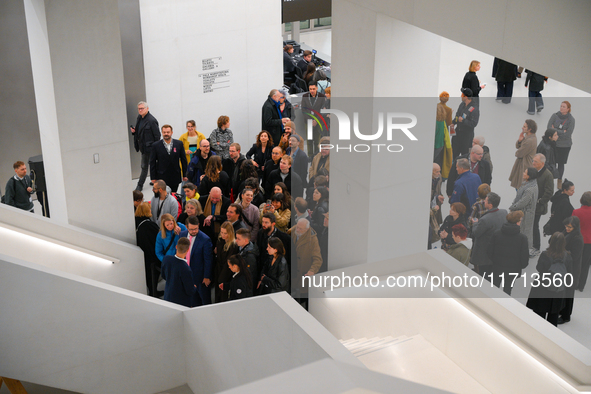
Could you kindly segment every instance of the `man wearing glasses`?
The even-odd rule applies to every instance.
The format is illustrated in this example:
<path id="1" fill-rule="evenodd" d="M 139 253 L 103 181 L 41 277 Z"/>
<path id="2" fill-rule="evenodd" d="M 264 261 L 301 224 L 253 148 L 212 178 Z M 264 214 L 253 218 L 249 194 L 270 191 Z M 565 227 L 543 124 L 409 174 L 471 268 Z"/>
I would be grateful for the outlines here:
<path id="1" fill-rule="evenodd" d="M 161 136 L 158 121 L 150 114 L 148 104 L 143 101 L 138 103 L 138 114 L 135 127 L 129 126 L 134 137 L 134 145 L 136 152 L 141 152 L 142 157 L 141 162 L 141 172 L 136 189 L 137 191 L 142 191 L 145 180 L 147 176 L 150 158 L 152 150 L 152 144 L 160 140 Z M 149 184 L 153 185 L 153 181 Z"/>

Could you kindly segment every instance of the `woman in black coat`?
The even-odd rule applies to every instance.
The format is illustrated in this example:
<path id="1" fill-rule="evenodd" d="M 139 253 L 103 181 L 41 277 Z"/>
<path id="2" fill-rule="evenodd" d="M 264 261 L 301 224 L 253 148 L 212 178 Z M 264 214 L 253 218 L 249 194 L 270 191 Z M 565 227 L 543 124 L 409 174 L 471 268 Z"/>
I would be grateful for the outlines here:
<path id="1" fill-rule="evenodd" d="M 524 215 L 522 211 L 518 210 L 507 214 L 507 223 L 504 223 L 500 229 L 494 232 L 489 243 L 487 252 L 492 262 L 493 268 L 493 282 L 495 286 L 500 287 L 503 283 L 503 291 L 510 296 L 513 287 L 514 279 L 521 274 L 522 270 L 528 266 L 529 258 L 528 237 L 520 232 L 520 227 L 521 221 Z"/>
<path id="2" fill-rule="evenodd" d="M 329 211 L 328 198 L 329 200 L 329 192 L 327 188 L 323 186 L 318 186 L 320 187 L 315 188 L 312 196 L 313 200 L 316 204 L 313 210 L 311 220 L 311 225 L 318 235 L 323 231 L 324 215 Z"/>
<path id="3" fill-rule="evenodd" d="M 579 278 L 581 269 L 582 255 L 584 244 L 583 236 L 580 230 L 580 222 L 579 218 L 575 216 L 571 216 L 564 220 L 565 229 L 564 233 L 566 240 L 566 244 L 565 248 L 570 254 L 573 261 L 572 267 L 572 271 L 568 271 L 573 275 L 573 282 L 572 286 L 567 286 L 565 290 L 565 307 L 560 311 L 560 315 L 558 319 L 558 324 L 569 322 L 572 313 L 574 301 L 574 294 L 575 290 L 578 286 Z"/>
<path id="4" fill-rule="evenodd" d="M 546 159 L 545 165 L 546 165 L 552 174 L 555 180 L 558 176 L 558 172 L 556 164 L 555 156 L 555 152 L 556 142 L 558 138 L 558 132 L 554 129 L 548 129 L 545 133 L 537 148 L 537 152 L 535 153 L 540 153 L 544 155 Z"/>
<path id="5" fill-rule="evenodd" d="M 480 62 L 475 60 L 470 63 L 469 70 L 465 75 L 462 84 L 462 88 L 467 88 L 471 89 L 473 94 L 472 98 L 478 98 L 480 90 L 485 86 L 481 85 L 476 74 L 476 72 L 480 70 Z M 477 104 L 478 99 L 475 100 L 473 99 Z"/>
<path id="6" fill-rule="evenodd" d="M 462 224 L 466 227 L 466 222 L 465 215 L 466 209 L 464 204 L 459 202 L 451 204 L 450 210 L 450 214 L 446 217 L 440 227 L 439 234 L 441 239 L 442 249 L 447 251 L 451 245 L 455 244 L 451 231 L 452 227 L 458 224 Z"/>
<path id="7" fill-rule="evenodd" d="M 562 233 L 558 232 L 553 234 L 550 239 L 548 249 L 540 254 L 536 268 L 539 274 L 539 282 L 533 282 L 526 306 L 555 326 L 557 326 L 559 313 L 563 309 L 565 292 L 564 286 L 555 287 L 552 283 L 559 282 L 556 277 L 561 276 L 563 281 L 565 279 L 564 275 L 557 273 L 557 269 L 564 273 L 569 272 L 572 268 L 572 260 L 569 253 L 565 250 L 566 240 Z"/>
<path id="8" fill-rule="evenodd" d="M 575 191 L 574 183 L 565 179 L 562 185 L 562 189 L 556 192 L 550 200 L 552 202 L 551 211 L 551 217 L 543 229 L 545 235 L 551 235 L 557 232 L 562 232 L 564 229 L 563 221 L 572 215 L 574 208 L 570 202 L 569 197 L 573 195 Z"/>
<path id="9" fill-rule="evenodd" d="M 249 270 L 243 257 L 238 254 L 229 257 L 228 262 L 228 266 L 233 274 L 230 282 L 223 283 L 219 287 L 224 291 L 228 291 L 228 299 L 231 300 L 241 299 L 253 296 L 253 292 L 252 279 Z"/>
<path id="10" fill-rule="evenodd" d="M 285 252 L 284 245 L 280 239 L 272 236 L 268 241 L 267 251 L 269 255 L 269 259 L 264 263 L 261 274 L 262 275 L 258 284 L 257 287 L 259 294 L 266 294 L 284 291 L 288 292 L 290 283 L 289 278 L 289 271 L 286 259 L 284 258 Z"/>
<path id="11" fill-rule="evenodd" d="M 150 205 L 143 201 L 137 208 L 135 213 L 136 231 L 136 238 L 137 246 L 141 248 L 144 254 L 145 271 L 147 288 L 149 296 L 155 296 L 156 290 L 152 275 L 153 271 L 157 276 L 155 269 L 161 267 L 161 262 L 155 254 L 156 239 L 160 231 L 159 226 L 151 220 L 151 212 Z"/>
<path id="12" fill-rule="evenodd" d="M 258 178 L 261 179 L 263 175 L 264 167 L 265 163 L 269 160 L 271 160 L 272 154 L 272 150 L 274 146 L 274 142 L 269 132 L 262 130 L 257 136 L 256 142 L 246 154 L 246 158 L 252 160 L 252 164 L 257 168 Z"/>

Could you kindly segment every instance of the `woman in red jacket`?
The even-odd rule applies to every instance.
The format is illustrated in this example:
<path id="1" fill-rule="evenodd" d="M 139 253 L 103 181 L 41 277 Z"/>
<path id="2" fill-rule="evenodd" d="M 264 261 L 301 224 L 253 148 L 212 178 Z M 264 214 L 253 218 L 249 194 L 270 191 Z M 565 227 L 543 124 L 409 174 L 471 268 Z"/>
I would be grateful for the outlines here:
<path id="1" fill-rule="evenodd" d="M 581 208 L 575 209 L 572 213 L 572 215 L 578 217 L 580 221 L 580 229 L 583 236 L 584 244 L 582 257 L 581 268 L 578 285 L 578 290 L 582 292 L 584 289 L 591 264 L 591 192 L 587 190 L 582 196 L 580 200 Z"/>

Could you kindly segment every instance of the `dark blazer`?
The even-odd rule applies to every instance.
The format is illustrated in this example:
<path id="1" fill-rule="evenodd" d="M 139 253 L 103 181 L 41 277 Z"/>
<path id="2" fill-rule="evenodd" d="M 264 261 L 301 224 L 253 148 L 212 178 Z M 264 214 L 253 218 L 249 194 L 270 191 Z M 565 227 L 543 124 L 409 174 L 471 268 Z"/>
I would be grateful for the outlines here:
<path id="1" fill-rule="evenodd" d="M 552 202 L 551 209 L 551 216 L 547 224 L 549 227 L 547 232 L 546 230 L 546 226 L 544 226 L 544 234 L 551 235 L 555 232 L 562 232 L 564 229 L 563 220 L 571 216 L 574 208 L 570 202 L 569 197 L 567 194 L 562 193 L 562 190 L 558 190 L 550 200 Z"/>
<path id="2" fill-rule="evenodd" d="M 174 256 L 165 256 L 163 260 L 161 274 L 162 278 L 166 280 L 166 284 L 164 294 L 164 300 L 182 305 L 188 307 L 192 307 L 192 299 L 196 289 L 192 276 L 191 268 L 187 265 L 186 261 Z"/>
<path id="3" fill-rule="evenodd" d="M 292 168 L 300 177 L 303 183 L 307 180 L 308 166 L 309 162 L 308 161 L 308 156 L 302 149 L 298 149 L 292 164 Z M 291 155 L 291 147 L 287 149 L 286 155 Z"/>
<path id="4" fill-rule="evenodd" d="M 267 199 L 271 197 L 274 189 L 274 185 L 279 182 L 284 182 L 286 185 L 288 190 L 293 197 L 299 197 L 303 196 L 303 185 L 301 177 L 294 171 L 290 169 L 289 173 L 285 180 L 282 179 L 280 169 L 278 169 L 271 172 L 268 177 L 265 186 L 265 198 Z"/>
<path id="5" fill-rule="evenodd" d="M 520 273 L 522 269 L 526 268 L 529 262 L 528 238 L 520 232 L 520 227 L 515 224 L 505 222 L 500 229 L 494 232 L 487 246 L 487 253 L 493 265 L 493 269 L 496 273 L 507 272 L 513 272 Z"/>
<path id="6" fill-rule="evenodd" d="M 301 58 L 297 63 L 297 67 L 302 70 L 302 74 L 305 74 L 307 70 L 308 63 L 305 59 Z"/>
<path id="7" fill-rule="evenodd" d="M 187 173 L 188 165 L 183 143 L 176 139 L 172 139 L 172 146 L 170 154 L 169 154 L 164 145 L 164 140 L 159 140 L 152 145 L 152 150 L 150 160 L 150 176 L 152 180 L 162 179 L 169 185 L 176 182 L 177 186 L 181 179 Z"/>
<path id="8" fill-rule="evenodd" d="M 475 72 L 471 71 L 468 71 L 465 75 L 462 84 L 462 88 L 467 88 L 471 89 L 473 93 L 473 97 L 479 97 L 479 93 L 481 89 L 479 80 Z"/>
<path id="9" fill-rule="evenodd" d="M 211 240 L 203 231 L 199 231 L 193 243 L 193 245 L 190 251 L 190 266 L 194 283 L 197 284 L 201 284 L 204 278 L 211 279 L 213 280 L 213 246 Z M 180 237 L 188 237 L 188 230 L 186 231 L 181 231 Z"/>
<path id="10" fill-rule="evenodd" d="M 136 152 L 139 151 L 142 153 L 149 153 L 153 143 L 160 140 L 161 136 L 159 125 L 157 120 L 148 112 L 145 116 L 142 123 L 142 116 L 138 115 L 135 126 L 134 141 L 134 145 Z"/>
<path id="11" fill-rule="evenodd" d="M 268 131 L 271 135 L 274 141 L 279 141 L 283 130 L 282 120 L 280 113 L 270 95 L 265 102 L 262 107 L 262 130 Z"/>

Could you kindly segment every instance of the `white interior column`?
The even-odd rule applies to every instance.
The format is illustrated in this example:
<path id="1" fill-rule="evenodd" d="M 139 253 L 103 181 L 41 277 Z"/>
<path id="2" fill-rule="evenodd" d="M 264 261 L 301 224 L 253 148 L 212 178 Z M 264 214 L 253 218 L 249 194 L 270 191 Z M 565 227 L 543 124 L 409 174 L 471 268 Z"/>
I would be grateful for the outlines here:
<path id="1" fill-rule="evenodd" d="M 425 251 L 427 245 L 429 196 L 431 173 L 441 43 L 441 39 L 430 33 L 345 0 L 333 1 L 332 54 L 333 64 L 338 65 L 333 72 L 333 108 L 339 109 L 339 104 L 351 111 L 359 111 L 359 129 L 365 135 L 378 131 L 378 114 L 383 113 L 384 129 L 382 137 L 375 141 L 340 141 L 334 119 L 331 124 L 331 144 L 369 144 L 402 145 L 402 152 L 387 152 L 383 146 L 379 152 L 374 148 L 368 153 L 331 150 L 331 197 L 330 208 L 329 269 L 337 269 L 362 263 L 379 261 L 386 258 Z M 417 117 L 417 124 L 410 130 L 417 140 L 410 140 L 401 130 L 393 131 L 391 140 L 386 140 L 387 113 L 409 113 Z M 364 103 L 357 106 L 349 101 L 350 97 L 375 97 L 372 104 Z M 396 119 L 407 124 L 410 120 Z M 352 130 L 354 117 L 350 116 Z M 348 99 L 339 101 L 342 96 Z"/>
<path id="2" fill-rule="evenodd" d="M 118 4 L 116 0 L 96 2 L 82 2 L 70 0 L 25 0 L 36 97 L 52 218 L 135 244 L 134 228 L 129 187 L 131 178 L 126 117 Z"/>

